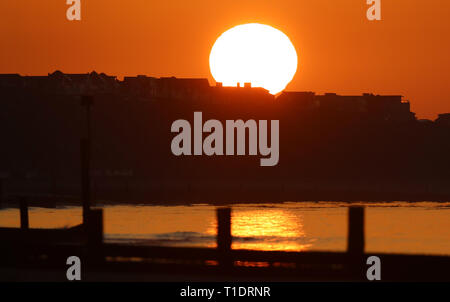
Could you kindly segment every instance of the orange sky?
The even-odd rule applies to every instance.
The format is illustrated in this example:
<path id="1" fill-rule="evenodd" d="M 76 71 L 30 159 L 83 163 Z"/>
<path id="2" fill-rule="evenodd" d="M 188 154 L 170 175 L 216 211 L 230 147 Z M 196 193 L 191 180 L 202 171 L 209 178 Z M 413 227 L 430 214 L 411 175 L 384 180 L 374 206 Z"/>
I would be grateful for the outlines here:
<path id="1" fill-rule="evenodd" d="M 58 69 L 68 73 L 97 71 L 118 76 L 144 74 L 155 76 L 206 77 L 213 83 L 209 70 L 209 52 L 217 37 L 226 30 L 238 24 L 253 22 L 268 24 L 281 30 L 290 37 L 299 55 L 299 68 L 293 80 L 288 86 L 287 90 L 306 90 L 318 92 L 335 92 L 343 94 L 359 94 L 365 92 L 384 94 L 401 94 L 412 101 L 412 109 L 421 118 L 435 118 L 437 113 L 450 112 L 450 91 L 447 84 L 450 77 L 450 0 L 382 0 L 382 22 L 369 22 L 366 18 L 366 0 L 242 0 L 235 1 L 173 0 L 158 1 L 142 0 L 82 0 L 82 19 L 79 23 L 66 21 L 66 0 L 1 0 L 0 5 L 0 36 L 2 43 L 0 50 L 0 73 L 18 73 L 31 75 L 46 74 Z"/>

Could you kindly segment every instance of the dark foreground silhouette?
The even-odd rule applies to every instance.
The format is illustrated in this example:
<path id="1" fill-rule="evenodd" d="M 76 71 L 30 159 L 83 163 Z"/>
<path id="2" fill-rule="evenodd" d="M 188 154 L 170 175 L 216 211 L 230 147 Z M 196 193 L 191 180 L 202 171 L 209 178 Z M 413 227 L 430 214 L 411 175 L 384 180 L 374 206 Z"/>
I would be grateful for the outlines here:
<path id="1" fill-rule="evenodd" d="M 382 263 L 381 281 L 449 281 L 450 257 L 438 256 L 388 254 L 367 254 L 364 250 L 364 207 L 349 207 L 347 252 L 319 252 L 309 251 L 297 252 L 259 251 L 231 249 L 231 208 L 221 208 L 217 209 L 217 248 L 190 248 L 109 244 L 103 242 L 102 222 L 102 210 L 88 210 L 84 224 L 68 229 L 51 230 L 37 229 L 28 229 L 25 214 L 26 208 L 22 207 L 22 229 L 0 228 L 0 239 L 8 244 L 0 250 L 0 281 L 66 281 L 66 259 L 76 254 L 82 261 L 82 281 L 176 281 L 180 282 L 207 281 L 220 281 L 224 282 L 251 281 L 367 281 L 367 260 L 369 256 L 377 256 Z"/>

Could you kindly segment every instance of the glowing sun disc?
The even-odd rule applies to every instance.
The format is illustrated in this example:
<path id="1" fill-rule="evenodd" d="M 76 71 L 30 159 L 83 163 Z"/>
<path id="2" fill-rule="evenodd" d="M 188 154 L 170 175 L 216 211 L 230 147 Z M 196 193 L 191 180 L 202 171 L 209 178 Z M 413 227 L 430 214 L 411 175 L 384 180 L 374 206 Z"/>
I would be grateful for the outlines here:
<path id="1" fill-rule="evenodd" d="M 238 82 L 241 86 L 245 83 L 251 83 L 253 87 L 263 87 L 273 94 L 281 92 L 293 78 L 297 70 L 297 54 L 294 46 L 287 36 L 281 31 L 270 26 L 256 23 L 237 25 L 223 33 L 216 41 L 211 50 L 209 61 L 212 75 L 216 82 L 220 82 L 225 86 L 237 86 Z"/>

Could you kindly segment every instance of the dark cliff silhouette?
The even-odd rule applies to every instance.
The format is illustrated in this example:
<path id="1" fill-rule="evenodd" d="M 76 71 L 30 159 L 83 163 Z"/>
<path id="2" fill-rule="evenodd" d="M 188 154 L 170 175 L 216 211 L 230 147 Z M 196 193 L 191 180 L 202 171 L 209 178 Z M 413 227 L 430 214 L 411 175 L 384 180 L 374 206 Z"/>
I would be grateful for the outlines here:
<path id="1" fill-rule="evenodd" d="M 50 194 L 80 196 L 80 138 L 86 133 L 85 110 L 80 104 L 81 96 L 92 96 L 94 103 L 91 109 L 92 129 L 92 159 L 91 168 L 92 194 L 95 199 L 104 198 L 159 200 L 289 200 L 313 200 L 318 199 L 339 200 L 442 200 L 450 198 L 450 114 L 441 114 L 436 121 L 418 120 L 410 110 L 410 104 L 400 96 L 384 96 L 369 94 L 354 96 L 342 96 L 334 94 L 317 95 L 311 92 L 284 92 L 276 98 L 262 88 L 210 86 L 206 79 L 155 78 L 146 76 L 126 77 L 120 81 L 115 77 L 93 72 L 88 74 L 66 74 L 58 71 L 45 76 L 0 75 L 0 131 L 2 142 L 0 157 L 0 175 L 10 194 Z M 202 111 L 204 120 L 280 120 L 280 157 L 278 165 L 271 167 L 260 167 L 259 162 L 260 156 L 173 156 L 170 147 L 175 134 L 170 131 L 172 122 L 178 119 L 193 121 L 193 111 Z"/>

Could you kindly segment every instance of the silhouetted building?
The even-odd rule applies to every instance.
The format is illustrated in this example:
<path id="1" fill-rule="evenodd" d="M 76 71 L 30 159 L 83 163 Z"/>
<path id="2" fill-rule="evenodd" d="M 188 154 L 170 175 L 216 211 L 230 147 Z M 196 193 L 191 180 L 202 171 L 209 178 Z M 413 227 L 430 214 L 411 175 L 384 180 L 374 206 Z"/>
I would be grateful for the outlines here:
<path id="1" fill-rule="evenodd" d="M 5 89 L 22 88 L 23 86 L 23 77 L 22 77 L 18 74 L 0 74 L 0 88 Z"/>
<path id="2" fill-rule="evenodd" d="M 314 114 L 318 114 L 325 118 L 364 118 L 374 122 L 387 121 L 403 122 L 415 120 L 415 114 L 410 111 L 410 103 L 402 99 L 402 96 L 385 96 L 369 94 L 366 93 L 360 96 L 343 96 L 332 93 L 326 93 L 323 95 L 317 95 L 312 92 L 283 92 L 277 99 L 281 102 L 287 102 L 297 110 Z"/>
<path id="3" fill-rule="evenodd" d="M 439 114 L 438 117 L 435 122 L 436 122 L 436 124 L 444 126 L 450 126 L 450 113 L 446 113 L 444 114 Z"/>
<path id="4" fill-rule="evenodd" d="M 47 76 L 21 76 L 17 74 L 4 75 L 0 75 L 0 87 L 4 89 L 15 89 L 21 91 L 34 92 L 50 94 L 76 95 L 87 94 L 115 93 L 118 86 L 118 82 L 115 76 L 109 76 L 103 73 L 99 74 L 94 71 L 94 72 L 83 74 L 65 74 L 59 71 L 55 71 Z"/>
<path id="5" fill-rule="evenodd" d="M 67 74 L 57 71 L 46 76 L 21 76 L 17 74 L 0 74 L 0 107 L 0 134 L 3 143 L 0 159 L 0 175 L 7 175 L 10 186 L 17 192 L 53 192 L 76 195 L 79 190 L 80 156 L 79 140 L 86 133 L 85 108 L 80 106 L 80 95 L 92 95 L 95 103 L 91 108 L 92 120 L 92 178 L 94 192 L 109 192 L 113 196 L 140 195 L 157 199 L 176 192 L 182 199 L 188 194 L 202 194 L 220 195 L 215 189 L 236 187 L 242 199 L 243 186 L 250 186 L 259 193 L 261 188 L 269 190 L 275 196 L 281 192 L 300 192 L 304 195 L 325 190 L 326 185 L 335 186 L 344 180 L 352 184 L 347 190 L 358 189 L 356 183 L 377 187 L 380 181 L 408 183 L 407 190 L 413 190 L 424 178 L 435 186 L 446 186 L 442 179 L 450 179 L 450 137 L 448 128 L 437 125 L 449 125 L 450 114 L 441 114 L 436 121 L 417 121 L 409 103 L 399 95 L 381 95 L 367 94 L 348 96 L 329 93 L 318 95 L 313 92 L 284 92 L 276 97 L 263 88 L 252 87 L 249 83 L 236 87 L 225 87 L 220 83 L 210 87 L 207 79 L 183 79 L 172 77 L 157 78 L 140 75 L 121 79 L 101 73 Z M 250 156 L 174 156 L 171 151 L 171 123 L 178 119 L 192 121 L 194 111 L 202 111 L 204 119 L 231 120 L 280 120 L 280 161 L 275 167 L 260 167 L 258 159 Z M 312 189 L 305 184 L 315 182 Z"/>
<path id="6" fill-rule="evenodd" d="M 251 103 L 258 102 L 262 103 L 275 101 L 275 97 L 264 88 L 252 88 L 250 83 L 245 83 L 243 87 L 224 87 L 221 82 L 214 86 L 210 86 L 207 79 L 196 79 L 168 77 L 158 78 L 141 75 L 134 77 L 125 77 L 123 81 L 119 81 L 115 76 L 109 76 L 103 73 L 99 74 L 95 72 L 83 74 L 65 74 L 59 71 L 55 71 L 47 76 L 21 76 L 17 74 L 6 74 L 0 75 L 0 87 L 5 90 L 20 92 L 27 91 L 37 93 L 69 95 L 75 96 L 88 94 L 93 95 L 109 94 L 127 100 L 177 100 L 215 102 L 244 102 Z M 410 111 L 410 104 L 399 95 L 385 96 L 375 95 L 366 93 L 360 96 L 343 96 L 332 93 L 317 95 L 312 92 L 284 92 L 276 98 L 278 103 L 284 103 L 295 112 L 320 116 L 321 118 L 332 119 L 346 118 L 357 119 L 366 119 L 372 122 L 405 122 L 415 120 L 415 114 Z M 438 121 L 447 119 L 444 115 Z"/>
<path id="7" fill-rule="evenodd" d="M 250 83 L 245 83 L 244 87 L 239 86 L 235 87 L 222 86 L 221 84 L 217 85 L 214 87 L 210 87 L 210 100 L 213 102 L 242 102 L 243 106 L 250 103 L 258 102 L 263 103 L 268 101 L 273 103 L 275 97 L 271 94 L 266 89 L 258 87 L 252 88 Z"/>

